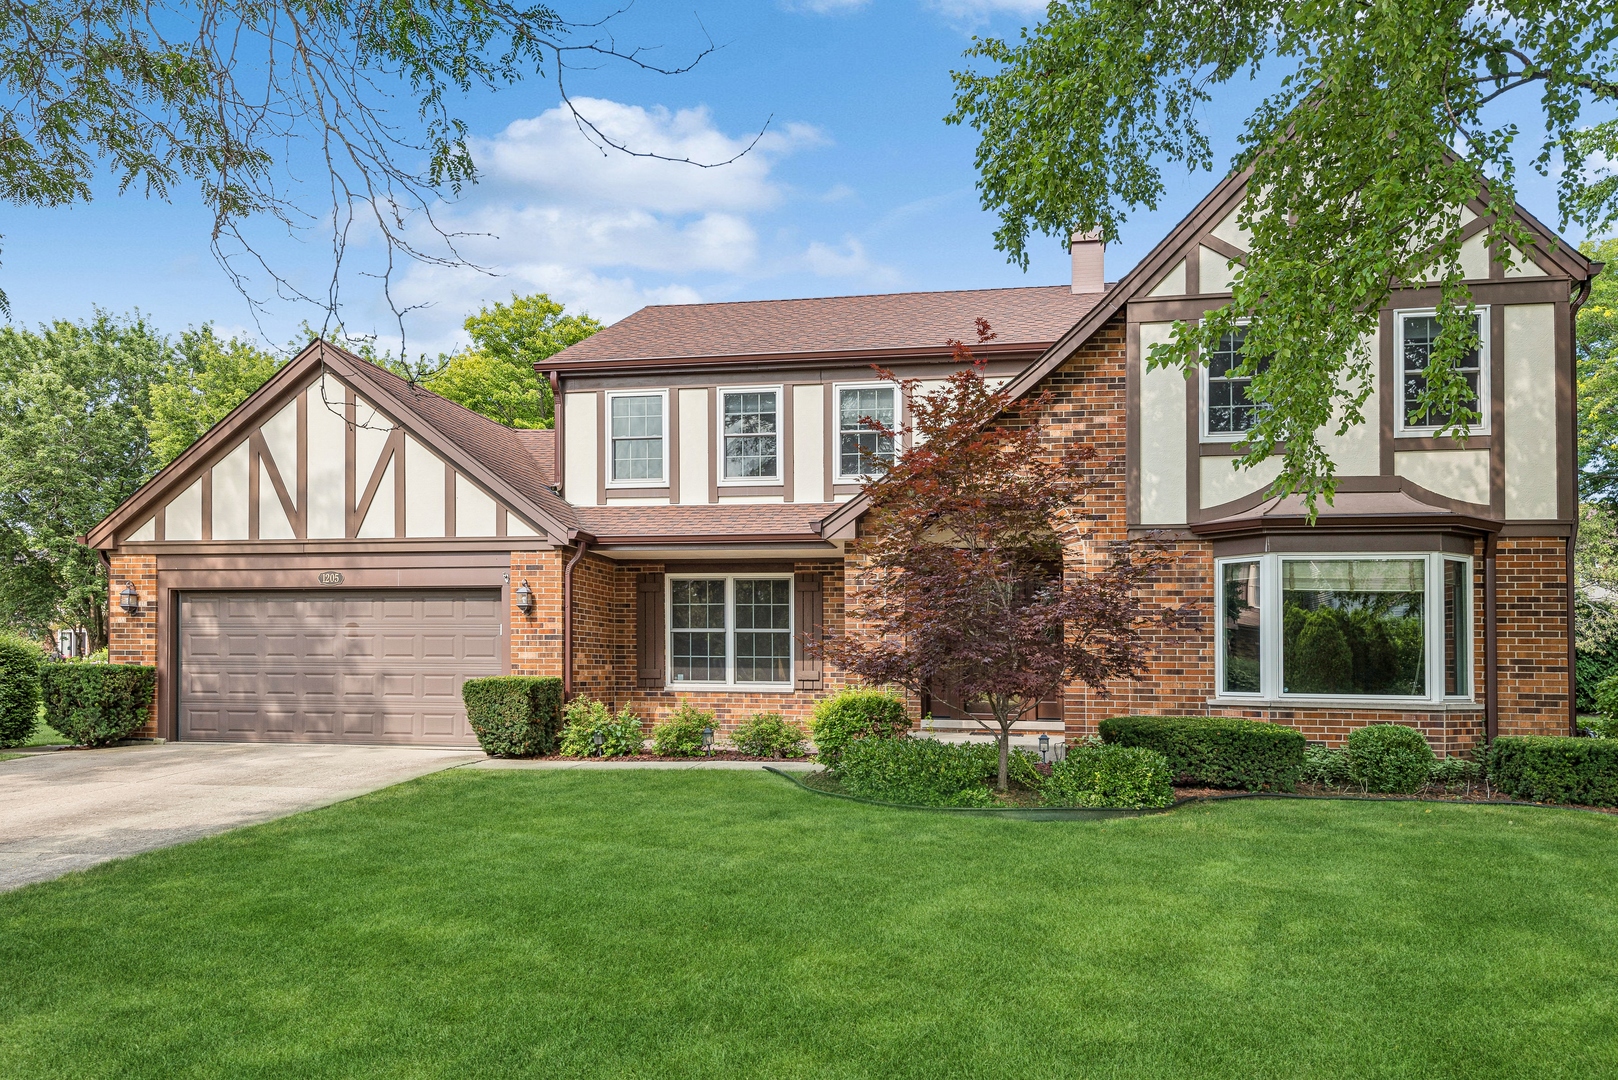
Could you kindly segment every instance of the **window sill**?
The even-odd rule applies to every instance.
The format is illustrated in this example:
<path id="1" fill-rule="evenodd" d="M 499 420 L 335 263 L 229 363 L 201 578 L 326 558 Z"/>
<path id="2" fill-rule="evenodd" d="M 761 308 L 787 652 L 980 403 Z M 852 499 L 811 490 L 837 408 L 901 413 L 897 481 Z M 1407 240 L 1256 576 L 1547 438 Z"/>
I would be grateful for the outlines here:
<path id="1" fill-rule="evenodd" d="M 795 692 L 795 685 L 790 683 L 723 683 L 675 681 L 666 683 L 665 690 L 674 691 L 729 692 L 788 694 Z"/>
<path id="2" fill-rule="evenodd" d="M 1207 699 L 1207 704 L 1225 707 L 1304 710 L 1321 708 L 1369 711 L 1465 713 L 1482 711 L 1483 706 L 1475 702 L 1457 699 L 1448 699 L 1436 702 L 1427 698 L 1399 698 L 1343 696 L 1297 696 L 1271 697 L 1231 695 L 1223 696 L 1216 695 Z"/>

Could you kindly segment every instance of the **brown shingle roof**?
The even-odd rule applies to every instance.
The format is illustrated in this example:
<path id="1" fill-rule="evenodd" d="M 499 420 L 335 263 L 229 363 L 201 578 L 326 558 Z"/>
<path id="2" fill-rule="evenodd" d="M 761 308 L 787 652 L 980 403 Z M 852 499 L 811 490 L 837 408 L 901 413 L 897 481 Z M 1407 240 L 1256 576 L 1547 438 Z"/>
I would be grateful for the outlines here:
<path id="1" fill-rule="evenodd" d="M 556 472 L 556 446 L 555 431 L 551 429 L 515 429 L 513 433 L 527 448 L 538 464 L 541 478 L 543 482 L 554 488 L 558 483 Z"/>
<path id="2" fill-rule="evenodd" d="M 819 540 L 815 524 L 832 510 L 835 504 L 747 504 L 575 507 L 579 527 L 605 542 L 640 541 L 688 542 L 705 538 L 749 538 L 767 540 Z"/>
<path id="3" fill-rule="evenodd" d="M 1101 299 L 1102 294 L 1073 294 L 1068 286 L 1032 287 L 831 297 L 827 298 L 648 306 L 558 353 L 550 362 L 560 364 L 617 360 L 853 352 L 942 348 L 948 338 L 975 342 L 975 318 L 986 318 L 998 336 L 995 344 L 1042 348 L 1058 339 Z"/>

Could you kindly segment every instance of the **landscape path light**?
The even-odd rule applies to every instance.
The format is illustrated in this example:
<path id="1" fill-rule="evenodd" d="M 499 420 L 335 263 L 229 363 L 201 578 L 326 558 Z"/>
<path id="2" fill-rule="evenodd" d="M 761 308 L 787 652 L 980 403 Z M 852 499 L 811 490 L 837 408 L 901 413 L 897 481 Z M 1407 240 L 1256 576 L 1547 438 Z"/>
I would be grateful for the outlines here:
<path id="1" fill-rule="evenodd" d="M 602 749 L 605 739 L 605 734 L 598 730 L 592 734 L 591 739 L 594 748 L 594 752 L 597 757 L 602 756 Z"/>
<path id="2" fill-rule="evenodd" d="M 702 730 L 701 736 L 702 740 L 702 749 L 705 754 L 711 753 L 714 741 L 714 729 L 710 726 L 705 726 Z"/>
<path id="3" fill-rule="evenodd" d="M 1043 762 L 1047 761 L 1047 757 L 1050 747 L 1050 739 L 1048 734 L 1042 733 L 1038 739 L 1038 746 L 1042 761 Z"/>

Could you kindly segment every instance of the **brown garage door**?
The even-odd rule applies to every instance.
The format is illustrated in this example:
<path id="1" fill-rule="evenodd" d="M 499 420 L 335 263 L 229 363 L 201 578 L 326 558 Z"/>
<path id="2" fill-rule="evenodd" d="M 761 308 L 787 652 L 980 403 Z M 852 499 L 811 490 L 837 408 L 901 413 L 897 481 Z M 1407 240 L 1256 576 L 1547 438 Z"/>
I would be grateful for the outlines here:
<path id="1" fill-rule="evenodd" d="M 370 592 L 240 592 L 183 594 L 180 605 L 179 732 L 181 739 L 208 740 L 476 745 L 460 696 L 465 679 L 502 673 L 498 591 L 382 591 Z"/>

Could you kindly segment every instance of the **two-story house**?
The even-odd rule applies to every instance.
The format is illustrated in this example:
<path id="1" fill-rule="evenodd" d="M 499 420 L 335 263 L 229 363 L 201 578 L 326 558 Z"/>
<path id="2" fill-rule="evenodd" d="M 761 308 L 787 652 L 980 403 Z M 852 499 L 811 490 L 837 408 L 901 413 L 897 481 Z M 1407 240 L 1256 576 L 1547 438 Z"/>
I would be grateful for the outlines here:
<path id="1" fill-rule="evenodd" d="M 803 639 L 844 629 L 844 604 L 857 588 L 863 461 L 896 451 L 864 419 L 903 423 L 910 402 L 873 364 L 933 386 L 951 371 L 950 338 L 972 340 L 975 319 L 988 320 L 998 337 L 977 352 L 1020 393 L 1050 392 L 1041 410 L 1005 420 L 1038 425 L 1053 447 L 1077 439 L 1101 452 L 1090 510 L 1099 541 L 1157 534 L 1184 555 L 1158 587 L 1164 600 L 1205 611 L 1201 626 L 1158 634 L 1147 679 L 1098 693 L 1073 685 L 1027 726 L 1082 735 L 1116 712 L 1236 713 L 1280 720 L 1335 743 L 1354 725 L 1389 720 L 1418 725 L 1439 748 L 1468 745 L 1484 732 L 1567 732 L 1571 721 L 1570 550 L 1575 507 L 1572 320 L 1597 268 L 1524 213 L 1538 244 L 1507 266 L 1484 246 L 1480 203 L 1464 213 L 1462 258 L 1480 314 L 1481 345 L 1468 370 L 1484 420 L 1464 442 L 1417 423 L 1409 402 L 1434 331 L 1435 288 L 1398 292 L 1370 343 L 1379 374 L 1365 423 L 1327 441 L 1340 477 L 1335 501 L 1311 524 L 1296 501 L 1266 495 L 1274 470 L 1231 467 L 1251 411 L 1231 340 L 1193 376 L 1146 368 L 1144 357 L 1174 324 L 1224 304 L 1247 245 L 1235 219 L 1246 189 L 1241 175 L 1228 178 L 1119 283 L 1103 284 L 1101 245 L 1075 241 L 1071 285 L 646 308 L 560 353 L 544 366 L 557 403 L 555 431 L 511 431 L 318 341 L 90 533 L 112 569 L 112 657 L 159 666 L 153 733 L 169 738 L 471 743 L 458 694 L 465 678 L 506 672 L 561 675 L 569 693 L 589 693 L 655 721 L 681 697 L 715 710 L 725 725 L 762 710 L 802 717 L 842 679 L 803 651 Z M 918 702 L 944 728 L 970 725 L 950 703 Z"/>

